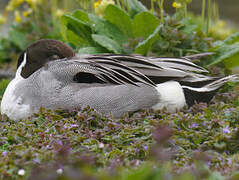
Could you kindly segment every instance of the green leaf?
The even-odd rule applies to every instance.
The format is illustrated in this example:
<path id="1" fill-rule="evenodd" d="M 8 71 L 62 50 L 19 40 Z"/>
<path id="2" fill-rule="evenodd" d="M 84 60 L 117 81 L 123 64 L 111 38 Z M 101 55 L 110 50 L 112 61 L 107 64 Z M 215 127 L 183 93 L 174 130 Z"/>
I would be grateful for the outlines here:
<path id="1" fill-rule="evenodd" d="M 152 44 L 156 41 L 159 36 L 159 34 L 158 33 L 161 27 L 161 25 L 159 25 L 151 35 L 146 39 L 142 42 L 140 42 L 137 46 L 135 50 L 135 53 L 144 55 L 148 55 L 147 54 Z"/>
<path id="2" fill-rule="evenodd" d="M 217 41 L 213 43 L 213 48 L 209 49 L 212 51 L 216 51 L 219 47 L 220 49 L 220 46 L 225 45 L 230 45 L 234 43 L 239 42 L 239 32 L 235 33 L 230 36 L 223 41 Z"/>
<path id="3" fill-rule="evenodd" d="M 217 42 L 214 47 L 209 50 L 212 51 L 216 53 L 215 57 L 214 55 L 209 66 L 214 65 L 218 63 L 223 62 L 228 69 L 229 67 L 229 69 L 239 65 L 238 56 L 239 58 L 239 32 L 233 34 L 223 41 Z"/>
<path id="4" fill-rule="evenodd" d="M 82 38 L 77 35 L 72 31 L 67 29 L 65 35 L 66 33 L 66 38 L 68 41 L 68 42 L 72 44 L 76 47 L 82 47 L 80 46 L 84 45 L 88 44 L 88 41 L 87 40 Z"/>
<path id="5" fill-rule="evenodd" d="M 236 52 L 238 53 L 236 53 L 232 56 L 228 57 L 230 58 L 225 58 L 223 61 L 224 65 L 229 69 L 233 68 L 234 67 L 239 66 L 239 60 L 238 62 L 239 56 L 239 51 Z"/>
<path id="6" fill-rule="evenodd" d="M 228 44 L 232 44 L 238 42 L 239 42 L 239 32 L 237 32 L 233 34 L 224 40 L 224 43 Z"/>
<path id="7" fill-rule="evenodd" d="M 230 45 L 224 44 L 221 45 L 215 50 L 216 54 L 212 59 L 210 64 L 209 65 L 209 66 L 214 65 L 218 63 L 223 62 L 226 66 L 227 68 L 231 68 L 239 65 L 239 62 L 237 58 L 239 53 L 239 42 Z"/>
<path id="8" fill-rule="evenodd" d="M 27 46 L 28 45 L 27 40 L 27 34 L 19 31 L 11 30 L 8 35 L 12 42 L 22 50 L 24 50 Z"/>
<path id="9" fill-rule="evenodd" d="M 191 25 L 187 25 L 183 28 L 183 32 L 186 34 L 188 34 L 188 35 L 193 33 L 194 32 L 198 32 L 199 31 L 198 28 L 199 30 L 198 25 L 193 25 L 195 24 Z"/>
<path id="10" fill-rule="evenodd" d="M 95 32 L 100 35 L 104 35 L 114 40 L 120 44 L 121 46 L 124 43 L 126 43 L 126 38 L 120 29 L 115 25 L 111 23 L 110 22 L 100 18 L 99 17 L 94 15 L 90 15 L 89 17 L 92 22 L 94 26 L 93 27 Z"/>
<path id="11" fill-rule="evenodd" d="M 123 10 L 117 6 L 113 5 L 108 5 L 105 11 L 105 19 L 106 19 L 110 22 L 115 25 L 128 37 L 132 37 L 132 22 L 129 15 Z"/>
<path id="12" fill-rule="evenodd" d="M 199 22 L 198 19 L 193 18 L 189 17 L 182 19 L 177 26 L 177 28 L 181 29 L 185 33 L 188 35 L 192 35 L 195 32 L 199 32 L 204 30 L 204 28 L 200 20 Z"/>
<path id="13" fill-rule="evenodd" d="M 91 30 L 90 26 L 85 23 L 82 21 L 70 15 L 63 15 L 62 18 L 62 22 L 68 27 L 66 28 L 72 31 L 81 38 L 86 40 L 87 44 L 86 45 L 90 44 L 94 44 L 93 43 L 91 36 Z"/>
<path id="14" fill-rule="evenodd" d="M 133 30 L 134 36 L 135 38 L 142 37 L 145 39 L 146 38 L 151 34 L 153 33 L 156 28 L 160 23 L 160 21 L 157 17 L 152 14 L 148 12 L 142 12 L 138 14 L 134 17 L 133 24 Z"/>
<path id="15" fill-rule="evenodd" d="M 101 49 L 96 47 L 86 47 L 79 49 L 78 53 L 81 54 L 98 54 L 103 53 Z"/>
<path id="16" fill-rule="evenodd" d="M 81 10 L 77 10 L 73 12 L 72 16 L 76 18 L 85 23 L 89 22 L 89 18 L 87 13 Z"/>
<path id="17" fill-rule="evenodd" d="M 129 3 L 130 11 L 130 16 L 133 17 L 137 14 L 144 11 L 148 11 L 148 10 L 140 1 L 136 0 L 129 0 L 128 3 Z"/>
<path id="18" fill-rule="evenodd" d="M 106 36 L 102 35 L 92 34 L 92 36 L 93 40 L 97 43 L 111 52 L 118 53 L 122 53 L 122 49 L 120 45 L 115 41 L 111 39 Z"/>

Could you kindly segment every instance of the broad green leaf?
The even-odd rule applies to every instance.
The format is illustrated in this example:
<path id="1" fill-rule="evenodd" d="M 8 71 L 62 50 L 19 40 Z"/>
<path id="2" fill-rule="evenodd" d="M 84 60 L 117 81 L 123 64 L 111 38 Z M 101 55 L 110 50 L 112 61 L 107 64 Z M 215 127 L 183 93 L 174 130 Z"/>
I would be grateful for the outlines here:
<path id="1" fill-rule="evenodd" d="M 183 32 L 187 34 L 190 34 L 194 32 L 197 32 L 199 28 L 198 29 L 198 25 L 197 25 L 191 24 L 193 25 L 188 25 L 183 28 Z"/>
<path id="2" fill-rule="evenodd" d="M 90 26 L 85 23 L 82 21 L 70 15 L 63 15 L 62 18 L 62 22 L 68 27 L 66 28 L 72 31 L 81 38 L 87 40 L 84 42 L 89 42 L 85 45 L 92 44 L 93 44 L 93 42 L 91 36 L 91 30 Z"/>
<path id="3" fill-rule="evenodd" d="M 64 41 L 65 41 L 69 40 L 67 38 L 67 28 L 62 19 L 60 21 L 60 30 L 61 36 L 62 36 Z"/>
<path id="4" fill-rule="evenodd" d="M 19 31 L 10 30 L 8 35 L 10 40 L 17 46 L 22 50 L 24 50 L 27 46 L 28 45 L 26 35 L 27 37 L 27 34 Z"/>
<path id="5" fill-rule="evenodd" d="M 217 41 L 213 43 L 213 48 L 209 49 L 212 51 L 216 51 L 221 46 L 228 44 L 229 45 L 234 43 L 239 42 L 239 32 L 235 33 L 230 36 L 223 41 Z"/>
<path id="6" fill-rule="evenodd" d="M 223 41 L 217 42 L 214 47 L 209 50 L 212 51 L 216 53 L 216 54 L 212 59 L 210 64 L 208 65 L 210 66 L 218 63 L 223 62 L 227 68 L 232 68 L 236 66 L 239 66 L 238 55 L 239 57 L 239 32 L 233 34 Z"/>
<path id="7" fill-rule="evenodd" d="M 93 40 L 97 43 L 111 52 L 116 53 L 122 53 L 122 49 L 120 45 L 115 41 L 111 39 L 106 36 L 102 35 L 92 34 L 92 36 Z"/>
<path id="8" fill-rule="evenodd" d="M 239 42 L 239 32 L 235 33 L 230 36 L 224 40 L 224 43 L 228 44 L 232 44 L 238 42 Z"/>
<path id="9" fill-rule="evenodd" d="M 156 28 L 160 23 L 160 20 L 155 16 L 149 12 L 141 12 L 134 17 L 133 22 L 133 29 L 134 37 L 136 38 L 141 37 L 145 39 L 146 38 L 151 34 L 153 33 Z"/>
<path id="10" fill-rule="evenodd" d="M 83 39 L 77 35 L 72 31 L 70 30 L 66 30 L 66 37 L 68 42 L 72 44 L 76 47 L 82 47 L 80 46 L 88 44 L 87 40 L 85 39 Z"/>
<path id="11" fill-rule="evenodd" d="M 218 63 L 223 61 L 226 66 L 231 68 L 231 67 L 239 65 L 239 61 L 235 58 L 238 56 L 239 52 L 239 42 L 230 45 L 224 44 L 220 46 L 215 50 L 216 54 L 212 59 L 210 64 L 208 65 L 210 66 Z"/>
<path id="12" fill-rule="evenodd" d="M 121 45 L 126 42 L 126 38 L 122 32 L 123 31 L 120 31 L 118 27 L 115 25 L 106 20 L 102 19 L 97 16 L 93 15 L 90 15 L 89 17 L 93 24 L 93 28 L 96 33 L 100 35 L 104 35 L 114 40 L 120 44 Z"/>
<path id="13" fill-rule="evenodd" d="M 98 54 L 103 53 L 101 49 L 96 47 L 86 47 L 79 49 L 78 53 L 81 54 Z"/>
<path id="14" fill-rule="evenodd" d="M 219 46 L 224 44 L 224 42 L 220 40 L 213 42 L 212 45 L 213 46 L 210 50 L 210 51 L 214 51 L 219 47 L 221 47 Z"/>
<path id="15" fill-rule="evenodd" d="M 228 57 L 230 58 L 225 58 L 223 61 L 224 65 L 229 69 L 233 68 L 234 67 L 239 66 L 239 50 L 238 52 L 234 54 L 235 55 Z"/>
<path id="16" fill-rule="evenodd" d="M 89 18 L 87 13 L 81 10 L 77 10 L 73 12 L 72 16 L 80 20 L 85 23 L 89 22 Z"/>
<path id="17" fill-rule="evenodd" d="M 122 9 L 115 5 L 108 5 L 105 11 L 105 19 L 106 19 L 110 22 L 115 25 L 128 37 L 132 37 L 132 22 L 129 15 Z"/>
<path id="18" fill-rule="evenodd" d="M 203 31 L 203 33 L 205 28 L 201 21 L 201 19 L 199 20 L 198 18 L 186 17 L 187 18 L 183 18 L 175 27 L 180 29 L 185 33 L 189 35 L 193 34 L 195 32 L 199 32 Z"/>
<path id="19" fill-rule="evenodd" d="M 140 1 L 136 0 L 129 0 L 128 3 L 129 3 L 130 11 L 130 16 L 133 17 L 137 14 L 144 11 L 148 11 L 148 10 Z"/>
<path id="20" fill-rule="evenodd" d="M 150 36 L 149 34 L 149 37 L 142 42 L 140 42 L 137 46 L 135 50 L 135 53 L 144 55 L 148 55 L 147 54 L 152 44 L 156 41 L 159 36 L 159 34 L 158 33 L 161 27 L 161 26 L 160 24 Z"/>

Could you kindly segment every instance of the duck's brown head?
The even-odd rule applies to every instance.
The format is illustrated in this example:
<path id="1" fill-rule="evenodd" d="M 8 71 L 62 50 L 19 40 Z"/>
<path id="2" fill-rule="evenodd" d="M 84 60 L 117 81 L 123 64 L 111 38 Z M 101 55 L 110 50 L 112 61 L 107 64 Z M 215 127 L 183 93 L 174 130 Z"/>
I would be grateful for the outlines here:
<path id="1" fill-rule="evenodd" d="M 55 59 L 69 58 L 74 56 L 75 54 L 73 49 L 67 45 L 61 42 L 62 41 L 47 39 L 43 39 L 38 41 L 37 41 L 29 46 L 25 51 L 24 50 L 20 56 L 19 55 L 18 61 L 17 68 L 19 68 L 21 64 L 25 63 L 22 67 L 21 73 L 20 73 L 23 78 L 28 78 L 29 76 L 40 68 L 44 66 L 47 62 L 57 60 Z M 26 62 L 24 62 L 24 57 L 26 57 Z"/>

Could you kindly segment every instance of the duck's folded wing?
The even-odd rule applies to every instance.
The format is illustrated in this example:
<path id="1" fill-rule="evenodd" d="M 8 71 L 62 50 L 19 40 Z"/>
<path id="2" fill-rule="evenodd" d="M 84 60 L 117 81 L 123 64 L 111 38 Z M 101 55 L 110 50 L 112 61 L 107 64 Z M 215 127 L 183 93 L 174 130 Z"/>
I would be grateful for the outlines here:
<path id="1" fill-rule="evenodd" d="M 203 68 L 191 62 L 184 58 L 148 58 L 140 56 L 114 55 L 77 55 L 70 59 L 63 59 L 52 62 L 50 62 L 48 66 L 51 67 L 51 71 L 58 74 L 57 77 L 61 77 L 63 79 L 67 77 L 69 82 L 71 80 L 75 82 L 82 83 L 97 83 L 130 84 L 137 85 L 138 82 L 153 86 L 160 83 L 170 80 L 174 80 L 178 81 L 184 85 L 192 84 L 192 86 L 200 86 L 212 81 L 216 78 L 200 74 L 208 71 Z"/>
<path id="2" fill-rule="evenodd" d="M 143 68 L 147 67 L 148 68 L 157 67 L 166 68 L 170 68 L 178 70 L 186 71 L 195 72 L 199 73 L 208 72 L 207 70 L 193 63 L 186 58 L 184 57 L 180 58 L 160 57 L 147 57 L 136 55 L 130 55 L 132 56 L 124 55 L 104 55 L 109 58 L 115 59 L 123 63 L 128 66 L 135 68 Z"/>
<path id="3" fill-rule="evenodd" d="M 131 84 L 137 86 L 137 83 L 143 83 L 151 86 L 155 86 L 154 82 L 150 80 L 147 76 L 140 72 L 119 62 L 110 60 L 99 59 L 93 60 L 85 58 L 74 57 L 70 59 L 62 59 L 47 63 L 46 68 L 55 75 L 55 77 L 62 81 L 70 82 L 83 83 L 99 83 L 122 84 Z"/>
<path id="4" fill-rule="evenodd" d="M 146 57 L 135 55 L 127 56 L 129 55 L 112 55 L 107 54 L 103 55 L 97 55 L 86 57 L 94 60 L 104 59 L 106 60 L 117 61 L 140 72 L 152 80 L 156 84 L 158 84 L 170 80 L 176 80 L 184 84 L 187 83 L 202 84 L 210 82 L 218 78 L 211 77 L 201 74 L 203 73 L 207 73 L 208 71 L 202 67 L 199 66 L 193 63 L 186 58 L 162 58 Z"/>

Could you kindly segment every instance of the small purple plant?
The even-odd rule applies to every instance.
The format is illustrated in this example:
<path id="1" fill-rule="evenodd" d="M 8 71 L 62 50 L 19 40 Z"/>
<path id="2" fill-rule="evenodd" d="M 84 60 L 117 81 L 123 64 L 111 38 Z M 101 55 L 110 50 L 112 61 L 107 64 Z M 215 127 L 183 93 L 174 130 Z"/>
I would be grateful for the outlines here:
<path id="1" fill-rule="evenodd" d="M 5 156 L 9 153 L 7 151 L 3 151 L 2 154 L 4 156 Z"/>
<path id="2" fill-rule="evenodd" d="M 228 125 L 227 126 L 223 128 L 223 133 L 226 134 L 231 133 L 231 132 Z"/>

